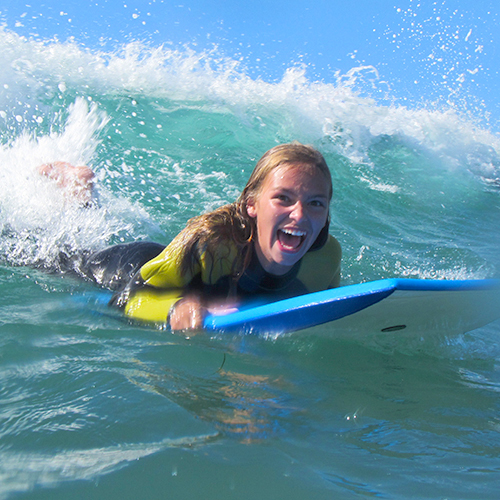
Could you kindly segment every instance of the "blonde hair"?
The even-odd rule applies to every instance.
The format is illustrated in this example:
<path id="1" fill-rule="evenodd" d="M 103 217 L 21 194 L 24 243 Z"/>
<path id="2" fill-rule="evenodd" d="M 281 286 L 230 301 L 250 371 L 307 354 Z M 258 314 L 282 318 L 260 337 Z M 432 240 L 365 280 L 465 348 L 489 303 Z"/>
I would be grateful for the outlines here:
<path id="1" fill-rule="evenodd" d="M 318 168 L 324 175 L 329 185 L 329 200 L 332 196 L 332 179 L 330 171 L 323 156 L 313 147 L 295 142 L 276 146 L 265 153 L 257 163 L 247 183 L 237 201 L 189 220 L 186 226 L 172 243 L 180 245 L 183 249 L 180 265 L 182 272 L 186 272 L 193 267 L 205 251 L 215 254 L 214 249 L 229 242 L 236 246 L 238 258 L 233 264 L 233 276 L 236 280 L 241 276 L 248 265 L 251 257 L 251 243 L 256 232 L 256 220 L 248 215 L 247 208 L 248 201 L 255 201 L 258 197 L 268 176 L 276 169 L 285 165 L 295 165 L 305 168 Z M 328 232 L 329 217 L 322 233 Z"/>
<path id="2" fill-rule="evenodd" d="M 279 145 L 266 152 L 257 163 L 249 179 L 238 200 L 239 203 L 246 205 L 250 200 L 255 201 L 261 190 L 265 180 L 269 174 L 279 167 L 285 165 L 299 165 L 303 167 L 316 167 L 323 173 L 329 185 L 329 200 L 332 196 L 332 180 L 330 171 L 322 154 L 311 146 L 301 144 L 297 142 Z"/>

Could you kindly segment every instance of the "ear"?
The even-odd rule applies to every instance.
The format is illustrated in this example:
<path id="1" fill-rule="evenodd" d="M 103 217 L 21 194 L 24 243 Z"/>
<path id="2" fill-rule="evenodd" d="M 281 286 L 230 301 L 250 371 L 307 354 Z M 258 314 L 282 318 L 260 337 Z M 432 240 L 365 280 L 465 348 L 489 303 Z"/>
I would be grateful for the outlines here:
<path id="1" fill-rule="evenodd" d="M 253 201 L 254 200 L 248 200 L 246 204 L 246 210 L 249 216 L 253 218 L 256 218 L 257 214 L 255 205 Z"/>

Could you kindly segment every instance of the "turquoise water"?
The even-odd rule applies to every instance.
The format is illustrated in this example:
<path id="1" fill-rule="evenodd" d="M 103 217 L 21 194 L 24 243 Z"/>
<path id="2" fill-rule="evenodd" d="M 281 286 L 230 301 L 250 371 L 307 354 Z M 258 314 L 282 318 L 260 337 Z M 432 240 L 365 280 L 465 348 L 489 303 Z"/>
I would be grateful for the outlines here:
<path id="1" fill-rule="evenodd" d="M 500 465 L 499 323 L 463 335 L 375 336 L 349 341 L 304 335 L 263 339 L 240 335 L 184 337 L 129 324 L 95 303 L 95 289 L 86 284 L 33 270 L 34 262 L 51 260 L 61 249 L 98 249 L 117 242 L 148 238 L 166 244 L 192 216 L 235 199 L 257 160 L 272 145 L 296 139 L 317 146 L 325 155 L 335 180 L 331 231 L 343 244 L 343 284 L 393 277 L 464 279 L 499 277 L 500 215 L 500 142 L 498 135 L 459 110 L 406 107 L 369 98 L 362 70 L 335 84 L 311 82 L 300 68 L 288 70 L 281 81 L 270 83 L 249 77 L 232 61 L 217 55 L 130 44 L 120 52 L 86 51 L 71 43 L 29 41 L 0 28 L 0 133 L 0 287 L 3 299 L 0 318 L 0 498 L 122 498 L 287 499 L 414 498 L 497 499 Z M 100 208 L 81 210 L 32 171 L 38 164 L 59 159 L 94 167 Z"/>

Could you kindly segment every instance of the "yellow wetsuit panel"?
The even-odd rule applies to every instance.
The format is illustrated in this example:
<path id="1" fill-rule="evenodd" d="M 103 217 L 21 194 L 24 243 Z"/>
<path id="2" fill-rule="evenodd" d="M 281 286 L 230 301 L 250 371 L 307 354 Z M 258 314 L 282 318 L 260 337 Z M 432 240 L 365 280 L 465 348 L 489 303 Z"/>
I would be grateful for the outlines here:
<path id="1" fill-rule="evenodd" d="M 317 250 L 308 252 L 302 259 L 300 269 L 297 275 L 297 279 L 303 283 L 309 292 L 313 292 L 336 287 L 340 285 L 341 257 L 342 253 L 340 243 L 330 234 L 324 246 Z"/>
<path id="2" fill-rule="evenodd" d="M 126 315 L 132 318 L 143 321 L 166 324 L 171 307 L 182 297 L 183 289 L 162 290 L 151 288 L 144 288 L 136 291 L 128 300 L 124 310 Z"/>

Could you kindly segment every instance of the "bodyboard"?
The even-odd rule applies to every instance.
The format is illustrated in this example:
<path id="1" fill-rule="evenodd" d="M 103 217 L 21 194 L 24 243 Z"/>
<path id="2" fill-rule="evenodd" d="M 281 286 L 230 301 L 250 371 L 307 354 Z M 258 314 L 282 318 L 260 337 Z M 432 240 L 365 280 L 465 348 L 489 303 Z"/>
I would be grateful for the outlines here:
<path id="1" fill-rule="evenodd" d="M 236 312 L 221 316 L 211 315 L 205 318 L 204 326 L 208 330 L 265 334 L 287 333 L 321 326 L 317 331 L 330 335 L 370 332 L 420 332 L 462 333 L 478 328 L 500 318 L 500 279 L 480 280 L 432 280 L 410 279 L 385 279 L 312 293 L 254 307 L 246 307 Z"/>

